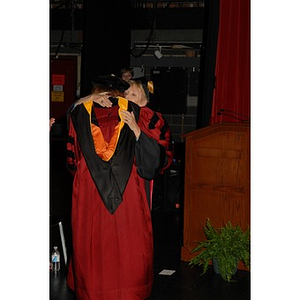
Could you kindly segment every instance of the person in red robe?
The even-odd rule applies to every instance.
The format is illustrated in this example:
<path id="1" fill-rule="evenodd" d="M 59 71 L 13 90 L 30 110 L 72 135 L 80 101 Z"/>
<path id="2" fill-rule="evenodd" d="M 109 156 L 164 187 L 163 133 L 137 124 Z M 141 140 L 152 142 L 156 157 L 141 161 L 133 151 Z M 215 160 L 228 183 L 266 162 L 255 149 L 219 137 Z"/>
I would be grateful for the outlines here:
<path id="1" fill-rule="evenodd" d="M 67 280 L 69 287 L 76 292 L 76 300 L 141 300 L 150 297 L 153 283 L 153 237 L 151 215 L 151 184 L 156 176 L 170 166 L 173 156 L 173 145 L 169 127 L 161 114 L 153 111 L 147 107 L 147 87 L 141 81 L 131 81 L 130 85 L 117 76 L 99 76 L 94 83 L 94 88 L 91 95 L 79 100 L 69 114 L 69 126 L 67 148 L 67 166 L 74 175 L 72 198 L 72 238 L 73 248 Z M 123 98 L 125 89 L 127 99 Z"/>

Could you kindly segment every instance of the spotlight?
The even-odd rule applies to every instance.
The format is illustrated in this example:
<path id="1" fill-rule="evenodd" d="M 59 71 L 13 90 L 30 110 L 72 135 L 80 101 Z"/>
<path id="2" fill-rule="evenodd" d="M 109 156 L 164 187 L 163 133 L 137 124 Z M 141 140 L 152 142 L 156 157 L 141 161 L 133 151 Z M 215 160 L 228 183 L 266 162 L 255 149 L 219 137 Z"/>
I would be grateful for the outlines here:
<path id="1" fill-rule="evenodd" d="M 160 48 L 154 51 L 154 55 L 157 59 L 161 59 L 163 56 L 161 52 L 161 47 L 158 47 Z"/>

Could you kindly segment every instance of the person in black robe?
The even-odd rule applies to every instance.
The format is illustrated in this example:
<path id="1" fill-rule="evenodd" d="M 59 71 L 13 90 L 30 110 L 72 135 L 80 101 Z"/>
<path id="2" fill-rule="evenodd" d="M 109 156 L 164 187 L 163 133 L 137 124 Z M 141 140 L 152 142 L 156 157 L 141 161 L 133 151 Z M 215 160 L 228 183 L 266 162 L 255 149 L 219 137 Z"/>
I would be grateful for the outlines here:
<path id="1" fill-rule="evenodd" d="M 70 264 L 67 283 L 75 291 L 77 300 L 85 299 L 126 300 L 142 300 L 150 296 L 153 283 L 153 238 L 151 216 L 152 184 L 155 177 L 171 165 L 173 154 L 173 144 L 169 127 L 162 115 L 153 111 L 147 107 L 147 97 L 141 82 L 134 81 L 129 84 L 117 77 L 110 76 L 99 76 L 94 82 L 94 88 L 91 95 L 79 100 L 71 111 L 69 118 L 69 131 L 67 147 L 68 158 L 67 163 L 70 170 L 74 175 L 72 202 L 72 229 L 73 253 Z M 134 86 L 140 88 L 135 90 Z"/>

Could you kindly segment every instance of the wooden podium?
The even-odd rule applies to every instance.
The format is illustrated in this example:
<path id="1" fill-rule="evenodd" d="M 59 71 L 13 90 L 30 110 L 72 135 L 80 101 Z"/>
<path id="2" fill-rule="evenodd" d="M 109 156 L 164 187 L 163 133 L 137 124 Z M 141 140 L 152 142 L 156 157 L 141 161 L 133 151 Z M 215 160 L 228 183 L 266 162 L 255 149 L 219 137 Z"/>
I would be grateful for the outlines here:
<path id="1" fill-rule="evenodd" d="M 190 254 L 191 250 L 195 248 L 197 242 L 206 239 L 203 228 L 208 217 L 215 227 L 222 227 L 229 221 L 234 225 L 240 225 L 244 231 L 250 223 L 250 127 L 249 123 L 224 123 L 210 126 L 200 129 L 185 135 L 186 141 L 185 168 L 184 216 L 183 239 L 183 245 L 180 258 L 184 261 L 188 261 L 196 254 Z M 240 263 L 238 268 L 243 269 Z"/>

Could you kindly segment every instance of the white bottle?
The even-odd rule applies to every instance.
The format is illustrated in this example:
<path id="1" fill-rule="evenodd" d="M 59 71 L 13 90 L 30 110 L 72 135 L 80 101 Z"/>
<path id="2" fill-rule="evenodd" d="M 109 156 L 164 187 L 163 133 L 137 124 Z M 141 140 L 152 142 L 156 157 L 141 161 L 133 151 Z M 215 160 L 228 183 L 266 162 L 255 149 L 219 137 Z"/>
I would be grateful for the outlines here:
<path id="1" fill-rule="evenodd" d="M 52 266 L 52 270 L 56 272 L 59 271 L 60 271 L 60 254 L 58 250 L 58 247 L 56 246 L 54 246 L 54 250 L 53 250 L 51 258 Z"/>

